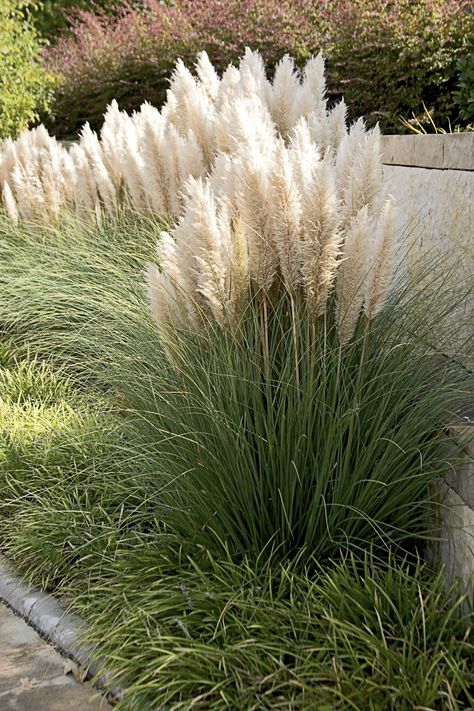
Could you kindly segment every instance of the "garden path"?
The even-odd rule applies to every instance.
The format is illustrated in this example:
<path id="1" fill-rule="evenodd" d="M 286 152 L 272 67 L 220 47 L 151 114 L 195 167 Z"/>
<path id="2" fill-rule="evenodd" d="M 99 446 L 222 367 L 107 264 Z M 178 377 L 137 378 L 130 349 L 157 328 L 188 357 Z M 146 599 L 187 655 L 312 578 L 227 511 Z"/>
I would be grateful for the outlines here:
<path id="1" fill-rule="evenodd" d="M 74 676 L 75 665 L 60 655 L 54 648 L 41 639 L 39 635 L 0 601 L 0 711 L 80 711 L 106 711 L 111 707 L 86 683 L 80 683 Z"/>

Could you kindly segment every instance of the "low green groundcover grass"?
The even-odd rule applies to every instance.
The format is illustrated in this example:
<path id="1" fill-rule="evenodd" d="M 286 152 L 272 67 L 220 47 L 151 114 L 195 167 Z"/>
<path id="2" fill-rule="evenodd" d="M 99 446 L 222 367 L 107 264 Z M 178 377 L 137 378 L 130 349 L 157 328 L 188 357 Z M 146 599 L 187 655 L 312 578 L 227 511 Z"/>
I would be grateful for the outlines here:
<path id="1" fill-rule="evenodd" d="M 140 466 L 133 466 L 134 446 L 126 436 L 124 419 L 101 394 L 86 394 L 40 361 L 15 360 L 3 346 L 0 376 L 0 398 L 2 418 L 0 473 L 0 532 L 3 548 L 30 580 L 72 597 L 75 606 L 91 623 L 89 638 L 107 660 L 107 668 L 127 690 L 119 706 L 129 710 L 159 708 L 162 703 L 173 709 L 347 709 L 465 709 L 474 702 L 474 649 L 469 630 L 474 617 L 464 610 L 459 590 L 444 591 L 441 577 L 414 561 L 379 560 L 369 553 L 324 566 L 311 559 L 302 569 L 297 562 L 283 564 L 266 551 L 256 561 L 215 558 L 199 547 L 184 548 L 156 517 L 157 495 L 152 479 L 139 474 Z"/>
<path id="2" fill-rule="evenodd" d="M 254 351 L 261 354 L 258 329 L 246 329 L 235 341 L 212 333 L 178 335 L 172 365 L 165 357 L 144 297 L 143 274 L 146 261 L 153 258 L 153 243 L 159 226 L 124 221 L 96 228 L 72 224 L 31 234 L 25 228 L 0 224 L 0 498 L 0 547 L 28 579 L 67 597 L 91 624 L 89 636 L 113 677 L 127 689 L 119 706 L 130 711 L 168 709 L 466 709 L 474 705 L 474 649 L 469 631 L 474 619 L 457 587 L 445 592 L 442 577 L 419 562 L 420 538 L 428 521 L 431 483 L 456 461 L 457 450 L 448 448 L 442 425 L 452 410 L 472 392 L 472 383 L 432 333 L 446 313 L 441 291 L 424 290 L 422 304 L 411 304 L 403 293 L 393 300 L 368 341 L 363 326 L 354 346 L 342 354 L 333 346 L 328 323 L 323 340 L 312 344 L 311 358 L 299 344 L 298 385 L 292 378 L 295 355 L 284 315 L 277 313 L 270 343 L 272 369 L 265 373 L 259 363 L 240 358 L 255 333 Z M 281 487 L 292 461 L 295 474 L 288 490 Z M 422 317 L 414 334 L 407 325 L 415 312 Z M 249 525 L 239 538 L 238 525 L 246 520 Z M 307 493 L 322 486 L 319 500 Z M 251 506 L 253 491 L 260 508 Z"/>

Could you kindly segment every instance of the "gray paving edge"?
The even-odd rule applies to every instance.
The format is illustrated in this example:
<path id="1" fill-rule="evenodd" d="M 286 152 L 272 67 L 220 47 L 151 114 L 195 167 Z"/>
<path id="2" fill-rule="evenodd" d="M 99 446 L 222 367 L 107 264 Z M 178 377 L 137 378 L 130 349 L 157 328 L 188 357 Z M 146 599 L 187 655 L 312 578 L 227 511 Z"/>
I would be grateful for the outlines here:
<path id="1" fill-rule="evenodd" d="M 27 584 L 14 571 L 11 565 L 0 552 L 0 599 L 34 629 L 49 643 L 58 649 L 62 654 L 75 662 L 85 673 L 87 678 L 92 678 L 95 688 L 105 692 L 110 701 L 115 702 L 123 697 L 123 687 L 112 685 L 107 675 L 100 675 L 100 664 L 93 660 L 94 647 L 83 642 L 83 635 L 87 628 L 86 624 L 78 615 L 66 611 L 64 607 L 52 596 L 38 589 Z"/>

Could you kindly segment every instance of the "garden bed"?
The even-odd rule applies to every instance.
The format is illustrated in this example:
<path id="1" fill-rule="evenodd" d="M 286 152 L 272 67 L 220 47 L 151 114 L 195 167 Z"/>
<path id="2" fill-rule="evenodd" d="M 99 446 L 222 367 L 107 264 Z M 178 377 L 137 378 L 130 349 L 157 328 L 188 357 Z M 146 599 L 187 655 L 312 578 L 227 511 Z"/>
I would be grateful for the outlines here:
<path id="1" fill-rule="evenodd" d="M 447 281 L 443 260 L 419 258 L 408 275 L 397 250 L 395 206 L 382 180 L 379 130 L 368 131 L 361 120 L 347 129 L 344 104 L 327 110 L 321 56 L 310 60 L 301 78 L 286 57 L 269 84 L 260 56 L 249 51 L 221 81 L 204 54 L 198 61 L 198 81 L 179 63 L 162 113 L 147 105 L 131 117 L 110 106 L 100 137 L 87 128 L 68 152 L 41 128 L 7 145 L 1 161 L 4 210 L 0 216 L 0 538 L 3 553 L 26 581 L 68 602 L 88 625 L 84 640 L 93 647 L 97 671 L 125 689 L 118 707 L 131 711 L 155 708 L 251 711 L 259 709 L 463 709 L 474 704 L 472 612 L 458 582 L 448 589 L 443 571 L 421 562 L 435 531 L 432 514 L 435 486 L 463 460 L 464 443 L 447 436 L 447 424 L 473 394 L 473 376 L 453 353 L 466 287 Z"/>

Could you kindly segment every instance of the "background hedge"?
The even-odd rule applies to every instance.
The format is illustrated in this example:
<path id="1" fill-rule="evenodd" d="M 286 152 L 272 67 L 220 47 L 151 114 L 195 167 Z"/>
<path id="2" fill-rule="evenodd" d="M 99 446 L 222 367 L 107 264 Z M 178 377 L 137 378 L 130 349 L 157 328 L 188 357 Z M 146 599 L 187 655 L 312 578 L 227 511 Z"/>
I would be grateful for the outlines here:
<path id="1" fill-rule="evenodd" d="M 190 64 L 198 51 L 205 48 L 218 68 L 238 59 L 246 46 L 261 50 L 270 70 L 284 53 L 292 54 L 300 63 L 322 48 L 327 60 L 328 92 L 330 101 L 345 95 L 351 120 L 363 114 L 371 126 L 378 120 L 385 133 L 406 131 L 399 117 L 423 116 L 424 103 L 440 128 L 472 119 L 472 38 L 474 34 L 474 16 L 468 12 L 470 0 L 258 0 L 176 0 L 170 3 L 157 0 L 98 0 L 94 4 L 85 0 L 45 0 L 34 10 L 35 25 L 51 38 L 52 45 L 45 50 L 42 71 L 35 62 L 40 37 L 30 24 L 26 30 L 24 12 L 33 2 L 27 0 L 14 15 L 22 30 L 16 33 L 7 28 L 7 43 L 17 47 L 10 74 L 3 72 L 2 90 L 17 107 L 15 119 L 2 119 L 2 135 L 18 131 L 18 127 L 35 120 L 38 108 L 47 127 L 60 137 L 72 137 L 86 120 L 99 129 L 106 106 L 114 98 L 130 112 L 146 100 L 160 106 L 165 96 L 169 76 L 178 56 Z M 55 93 L 53 119 L 48 111 L 52 72 L 63 77 Z M 11 78 L 17 74 L 23 77 L 24 93 Z M 0 0 L 0 7 L 13 7 L 13 0 Z M 9 116 L 16 111 L 8 107 Z"/>
<path id="2" fill-rule="evenodd" d="M 458 75 L 458 60 L 469 52 L 469 37 L 474 33 L 474 17 L 467 12 L 469 3 L 457 0 L 333 0 L 324 14 L 327 18 L 329 31 L 326 48 L 331 90 L 335 95 L 342 94 L 349 106 L 352 118 L 364 115 L 371 125 L 379 120 L 384 132 L 395 133 L 404 131 L 399 118 L 423 114 L 423 103 L 431 111 L 436 125 L 447 128 L 450 121 L 453 125 L 460 120 L 459 109 L 453 97 Z"/>
<path id="3" fill-rule="evenodd" d="M 52 98 L 52 90 L 56 83 L 56 79 L 40 61 L 42 41 L 38 32 L 32 23 L 30 14 L 35 5 L 31 0 L 0 0 L 0 139 L 10 136 L 14 136 L 39 118 L 39 112 L 47 117 Z"/>

